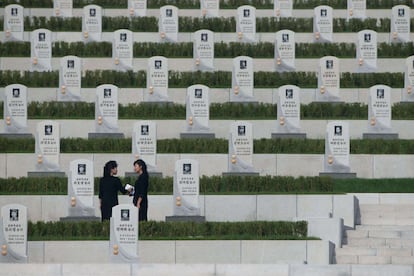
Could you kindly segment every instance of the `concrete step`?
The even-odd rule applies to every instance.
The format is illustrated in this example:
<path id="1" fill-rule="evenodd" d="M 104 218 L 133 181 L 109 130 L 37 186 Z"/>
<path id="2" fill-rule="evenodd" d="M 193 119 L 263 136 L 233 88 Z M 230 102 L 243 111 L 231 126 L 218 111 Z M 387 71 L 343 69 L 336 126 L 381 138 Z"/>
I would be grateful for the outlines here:
<path id="1" fill-rule="evenodd" d="M 382 265 L 396 264 L 401 265 L 410 265 L 414 264 L 414 211 L 414 204 L 362 204 L 360 207 L 360 219 L 361 225 L 357 225 L 354 230 L 348 230 L 344 231 L 343 244 L 342 248 L 336 248 L 335 253 L 336 264 Z"/>
<path id="2" fill-rule="evenodd" d="M 410 248 L 410 249 L 414 248 L 414 239 L 403 239 L 399 238 L 395 239 L 381 238 L 354 238 L 344 237 L 343 241 L 344 245 L 352 247 L 356 247 L 377 248 L 397 248 L 395 249 Z"/>
<path id="3" fill-rule="evenodd" d="M 410 239 L 414 239 L 414 230 L 383 230 L 383 228 L 381 228 L 377 230 L 374 229 L 370 230 L 346 230 L 344 234 L 344 237 L 353 238 L 397 238 Z"/>
<path id="4" fill-rule="evenodd" d="M 355 226 L 355 230 L 359 231 L 362 230 L 367 230 L 365 231 L 374 230 L 382 230 L 401 231 L 414 231 L 414 225 L 369 225 L 366 224 L 362 225 L 357 225 Z"/>

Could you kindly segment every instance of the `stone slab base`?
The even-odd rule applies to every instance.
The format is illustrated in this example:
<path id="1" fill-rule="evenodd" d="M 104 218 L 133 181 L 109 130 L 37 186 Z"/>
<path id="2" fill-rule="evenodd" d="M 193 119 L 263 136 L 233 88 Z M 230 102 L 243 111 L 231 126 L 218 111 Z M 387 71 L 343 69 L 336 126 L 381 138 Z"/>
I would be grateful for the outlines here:
<path id="1" fill-rule="evenodd" d="M 58 172 L 40 171 L 34 171 L 32 172 L 28 172 L 28 177 L 66 177 L 65 172 Z"/>
<path id="2" fill-rule="evenodd" d="M 222 176 L 258 176 L 260 175 L 259 172 L 223 172 Z"/>
<path id="3" fill-rule="evenodd" d="M 69 216 L 65 217 L 61 217 L 60 220 L 60 221 L 65 222 L 70 222 L 87 221 L 101 221 L 101 217 L 91 216 Z"/>
<path id="4" fill-rule="evenodd" d="M 117 139 L 122 139 L 124 138 L 124 134 L 122 133 L 88 133 L 88 139 L 100 139 L 104 138 Z"/>
<path id="5" fill-rule="evenodd" d="M 197 222 L 205 222 L 205 216 L 166 216 L 166 222 L 186 221 Z"/>
<path id="6" fill-rule="evenodd" d="M 30 133 L 0 133 L 0 138 L 15 139 L 27 139 L 34 138 L 34 136 Z"/>
<path id="7" fill-rule="evenodd" d="M 332 172 L 321 172 L 320 171 L 319 176 L 327 176 L 338 179 L 355 178 L 356 178 L 357 175 L 358 174 L 349 172 L 351 173 Z"/>
<path id="8" fill-rule="evenodd" d="M 363 133 L 363 139 L 378 139 L 389 140 L 398 139 L 399 137 L 398 133 Z"/>
<path id="9" fill-rule="evenodd" d="M 180 138 L 183 139 L 215 139 L 215 133 L 193 133 L 187 132 L 185 133 L 180 133 Z"/>
<path id="10" fill-rule="evenodd" d="M 163 173 L 161 172 L 154 172 L 148 171 L 149 176 L 152 177 L 158 177 L 162 178 L 163 177 Z M 125 177 L 133 177 L 137 178 L 138 176 L 136 172 L 125 172 Z"/>
<path id="11" fill-rule="evenodd" d="M 306 133 L 272 133 L 271 136 L 272 139 L 302 139 L 302 140 L 306 139 Z"/>

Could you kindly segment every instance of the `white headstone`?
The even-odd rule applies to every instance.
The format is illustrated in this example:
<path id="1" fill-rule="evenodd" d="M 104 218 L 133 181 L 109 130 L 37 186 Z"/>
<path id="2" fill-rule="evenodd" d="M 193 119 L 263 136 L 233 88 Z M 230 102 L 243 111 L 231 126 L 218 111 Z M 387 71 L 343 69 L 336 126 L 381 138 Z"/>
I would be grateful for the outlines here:
<path id="1" fill-rule="evenodd" d="M 333 10 L 330 6 L 323 5 L 316 7 L 314 9 L 313 27 L 314 42 L 319 42 L 324 43 L 329 42 L 333 42 L 333 18 L 332 20 L 333 14 Z"/>
<path id="2" fill-rule="evenodd" d="M 349 124 L 346 122 L 338 121 L 328 122 L 326 130 L 325 149 L 324 168 L 325 172 L 340 173 L 346 173 L 350 172 L 350 166 L 349 159 L 350 149 L 349 128 Z"/>
<path id="3" fill-rule="evenodd" d="M 252 6 L 248 5 L 244 5 L 237 8 L 236 26 L 237 38 L 238 42 L 243 42 L 252 43 L 256 42 L 256 8 Z"/>
<path id="4" fill-rule="evenodd" d="M 133 130 L 132 143 L 132 157 L 133 161 L 131 163 L 138 159 L 145 160 L 147 167 L 148 171 L 154 171 L 157 166 L 157 130 L 156 123 L 152 121 L 139 121 L 134 124 Z"/>
<path id="5" fill-rule="evenodd" d="M 96 88 L 95 116 L 95 125 L 97 133 L 116 133 L 118 130 L 118 87 L 114 85 L 110 84 L 103 84 Z"/>
<path id="6" fill-rule="evenodd" d="M 350 19 L 365 19 L 366 17 L 366 0 L 347 0 L 347 11 L 348 9 L 347 17 L 348 21 Z"/>
<path id="7" fill-rule="evenodd" d="M 120 204 L 112 208 L 112 216 L 110 220 L 110 261 L 117 263 L 137 263 L 138 259 L 138 242 L 139 234 L 138 227 L 139 229 L 138 220 L 138 209 L 132 204 Z"/>
<path id="8" fill-rule="evenodd" d="M 174 178 L 174 197 L 173 216 L 200 216 L 199 191 L 200 190 L 199 183 L 199 164 L 197 160 L 185 159 L 181 159 L 176 161 L 175 167 Z"/>
<path id="9" fill-rule="evenodd" d="M 61 17 L 72 17 L 73 0 L 54 0 L 53 3 L 54 16 Z"/>
<path id="10" fill-rule="evenodd" d="M 28 263 L 28 255 L 27 232 L 28 229 L 27 224 L 27 207 L 20 204 L 10 204 L 4 205 L 1 209 L 0 231 L 0 238 L 1 248 L 0 263 Z"/>
<path id="11" fill-rule="evenodd" d="M 151 102 L 163 102 L 168 101 L 168 59 L 164 57 L 160 56 L 155 56 L 148 59 L 146 81 L 147 87 L 146 92 L 144 95 L 144 101 Z"/>
<path id="12" fill-rule="evenodd" d="M 281 30 L 276 33 L 275 46 L 275 54 L 274 52 L 275 60 L 275 68 L 277 72 L 294 71 L 295 69 L 295 32 L 288 30 Z"/>
<path id="13" fill-rule="evenodd" d="M 31 70 L 40 72 L 47 71 L 51 71 L 52 69 L 51 61 L 52 55 L 51 30 L 43 29 L 38 29 L 31 32 Z"/>
<path id="14" fill-rule="evenodd" d="M 231 124 L 230 129 L 229 144 L 228 167 L 228 172 L 253 172 L 253 131 L 252 124 L 248 122 L 242 121 L 236 121 Z"/>
<path id="15" fill-rule="evenodd" d="M 369 91 L 368 112 L 368 131 L 372 133 L 388 133 L 392 130 L 391 125 L 391 95 L 391 87 L 384 85 L 376 85 L 371 87 Z"/>
<path id="16" fill-rule="evenodd" d="M 147 0 L 128 0 L 128 5 L 129 15 L 132 17 L 136 16 L 139 17 L 145 17 L 147 14 Z"/>
<path id="17" fill-rule="evenodd" d="M 36 146 L 35 150 L 37 159 L 36 169 L 37 171 L 54 172 L 59 171 L 60 167 L 60 127 L 59 123 L 51 120 L 45 120 L 47 121 L 42 121 L 37 124 L 36 134 L 35 138 Z"/>
<path id="18" fill-rule="evenodd" d="M 12 84 L 5 87 L 4 104 L 3 108 L 4 116 L 4 129 L 6 133 L 23 133 L 27 132 L 27 87 L 23 85 L 19 84 Z"/>
<path id="19" fill-rule="evenodd" d="M 274 0 L 274 15 L 277 17 L 292 17 L 293 4 L 293 0 Z"/>
<path id="20" fill-rule="evenodd" d="M 60 59 L 59 82 L 59 89 L 57 94 L 58 101 L 81 101 L 81 92 L 82 66 L 81 59 L 76 56 L 66 56 Z"/>
<path id="21" fill-rule="evenodd" d="M 196 84 L 198 85 L 193 85 L 187 88 L 186 107 L 187 131 L 192 132 L 205 132 L 210 130 L 209 125 L 209 89 L 206 85 Z"/>
<path id="22" fill-rule="evenodd" d="M 358 33 L 358 38 L 356 48 L 357 51 L 356 56 L 358 64 L 358 72 L 376 72 L 377 68 L 377 32 L 370 30 L 363 30 Z"/>
<path id="23" fill-rule="evenodd" d="M 4 31 L 4 37 L 5 41 L 23 41 L 24 29 L 24 10 L 23 6 L 16 4 L 7 5 L 4 9 L 4 21 L 3 25 Z"/>
<path id="24" fill-rule="evenodd" d="M 178 8 L 174 6 L 171 5 L 161 6 L 160 11 L 159 23 L 158 25 L 159 29 L 160 41 L 163 42 L 178 42 Z"/>
<path id="25" fill-rule="evenodd" d="M 339 58 L 332 56 L 327 56 L 319 59 L 318 87 L 318 91 L 316 91 L 316 101 L 329 102 L 336 101 L 340 101 L 339 91 L 340 93 L 340 81 Z"/>
<path id="26" fill-rule="evenodd" d="M 405 64 L 404 84 L 404 88 L 402 98 L 403 101 L 414 101 L 414 55 L 407 58 Z"/>
<path id="27" fill-rule="evenodd" d="M 122 71 L 133 70 L 133 46 L 134 40 L 132 31 L 125 29 L 114 31 L 114 35 L 112 45 L 112 56 L 114 67 L 114 69 Z"/>
<path id="28" fill-rule="evenodd" d="M 218 17 L 219 15 L 219 7 L 220 1 L 218 0 L 200 0 L 200 6 L 201 16 L 204 17 L 210 18 L 211 17 Z"/>
<path id="29" fill-rule="evenodd" d="M 92 42 L 100 42 L 102 39 L 102 8 L 97 5 L 88 5 L 83 8 L 82 26 L 83 40 L 85 43 Z"/>
<path id="30" fill-rule="evenodd" d="M 194 68 L 195 70 L 206 71 L 214 71 L 214 33 L 209 30 L 199 30 L 195 32 L 194 37 L 193 50 Z"/>
<path id="31" fill-rule="evenodd" d="M 277 115 L 279 123 L 278 124 L 278 132 L 285 133 L 296 133 L 300 132 L 300 87 L 293 85 L 287 85 L 279 87 L 278 92 Z"/>
<path id="32" fill-rule="evenodd" d="M 411 10 L 409 6 L 403 5 L 397 5 L 392 8 L 391 25 L 391 35 L 390 42 L 410 42 L 410 36 L 411 32 L 410 27 L 412 17 L 411 14 Z"/>
<path id="33" fill-rule="evenodd" d="M 243 56 L 239 56 L 233 59 L 232 74 L 232 91 L 230 94 L 230 102 L 245 102 L 252 101 L 254 98 L 253 92 L 254 88 L 254 79 L 253 60 L 251 57 Z"/>
<path id="34" fill-rule="evenodd" d="M 87 216 L 85 217 L 95 216 L 94 199 L 94 169 L 92 160 L 82 159 L 78 159 L 70 162 L 70 168 L 68 180 L 68 207 L 69 205 L 68 214 L 70 216 L 74 216 L 78 217 Z"/>

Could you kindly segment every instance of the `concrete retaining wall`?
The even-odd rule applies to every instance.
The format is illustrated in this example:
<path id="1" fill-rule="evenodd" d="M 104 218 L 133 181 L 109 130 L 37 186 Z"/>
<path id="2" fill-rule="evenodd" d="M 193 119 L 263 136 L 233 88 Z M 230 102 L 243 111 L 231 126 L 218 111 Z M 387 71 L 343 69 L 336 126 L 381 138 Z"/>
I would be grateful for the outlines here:
<path id="1" fill-rule="evenodd" d="M 411 265 L 333 265 L 269 264 L 259 265 L 261 264 L 152 264 L 95 264 L 91 263 L 85 264 L 72 264 L 30 264 L 24 265 L 4 264 L 0 264 L 0 275 L 27 275 L 58 276 L 81 275 L 95 275 L 108 276 L 117 275 L 122 276 L 145 275 L 170 276 L 170 275 L 193 276 L 230 275 L 245 276 L 257 275 L 266 276 L 301 276 L 305 275 L 310 276 L 328 275 L 337 276 L 386 276 L 390 275 L 411 276 L 414 274 L 414 267 Z"/>
<path id="2" fill-rule="evenodd" d="M 143 264 L 148 263 L 177 264 L 223 264 L 227 263 L 240 264 L 314 264 L 325 265 L 331 263 L 333 251 L 333 247 L 329 242 L 317 240 L 301 241 L 297 240 L 277 241 L 244 240 L 178 241 L 138 241 L 138 248 L 139 262 Z M 43 241 L 39 242 L 29 242 L 29 263 L 109 263 L 112 252 L 108 241 Z"/>

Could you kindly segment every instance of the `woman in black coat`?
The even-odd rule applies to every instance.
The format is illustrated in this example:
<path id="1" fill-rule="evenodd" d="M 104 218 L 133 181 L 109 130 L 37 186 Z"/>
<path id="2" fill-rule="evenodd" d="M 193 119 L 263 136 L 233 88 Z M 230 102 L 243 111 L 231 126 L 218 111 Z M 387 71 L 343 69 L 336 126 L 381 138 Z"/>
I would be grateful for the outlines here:
<path id="1" fill-rule="evenodd" d="M 149 178 L 146 163 L 141 159 L 139 159 L 134 162 L 134 171 L 138 174 L 138 178 L 135 182 L 135 186 L 134 190 L 135 190 L 133 201 L 134 206 L 139 207 L 139 221 L 148 221 L 147 215 L 148 209 L 148 194 Z"/>
<path id="2" fill-rule="evenodd" d="M 112 215 L 112 207 L 113 207 L 119 204 L 118 199 L 118 191 L 125 195 L 127 192 L 124 188 L 119 178 L 115 176 L 118 172 L 117 165 L 116 161 L 108 161 L 105 165 L 104 170 L 104 174 L 99 183 L 99 192 L 100 206 L 102 217 L 102 221 L 110 219 Z"/>

